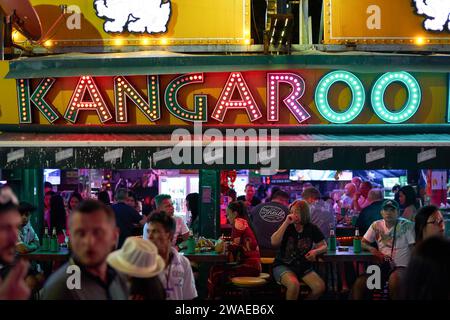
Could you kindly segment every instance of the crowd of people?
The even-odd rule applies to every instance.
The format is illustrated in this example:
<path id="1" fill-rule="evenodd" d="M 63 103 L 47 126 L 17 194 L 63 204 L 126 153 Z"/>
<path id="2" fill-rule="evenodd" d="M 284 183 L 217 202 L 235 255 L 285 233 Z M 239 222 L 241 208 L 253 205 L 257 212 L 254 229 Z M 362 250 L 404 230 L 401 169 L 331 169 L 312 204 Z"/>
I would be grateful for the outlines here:
<path id="1" fill-rule="evenodd" d="M 285 298 L 292 301 L 299 298 L 301 282 L 309 287 L 308 299 L 319 299 L 326 290 L 325 280 L 315 268 L 315 263 L 327 250 L 327 240 L 338 222 L 348 223 L 349 215 L 362 235 L 362 247 L 373 254 L 382 272 L 382 282 L 387 284 L 391 298 L 425 299 L 450 298 L 450 282 L 449 242 L 445 239 L 443 215 L 436 206 L 416 207 L 414 189 L 409 186 L 400 188 L 394 200 L 384 198 L 383 190 L 374 187 L 368 182 L 355 177 L 342 192 L 334 192 L 327 198 L 322 197 L 320 191 L 310 184 L 305 184 L 300 198 L 290 203 L 291 195 L 274 186 L 266 199 L 257 199 L 254 185 L 247 185 L 243 196 L 237 198 L 235 193 L 227 192 L 231 199 L 227 208 L 227 219 L 231 226 L 231 242 L 226 248 L 235 261 L 232 267 L 219 265 L 210 268 L 207 286 L 209 299 L 219 298 L 232 277 L 241 276 L 258 277 L 262 269 L 260 257 L 276 257 L 272 266 L 273 279 L 285 288 Z M 45 280 L 38 264 L 30 264 L 16 255 L 36 250 L 40 242 L 29 221 L 30 214 L 37 209 L 29 203 L 19 201 L 8 186 L 0 188 L 0 299 L 89 300 L 127 299 L 142 300 L 188 300 L 198 298 L 195 273 L 196 268 L 179 250 L 181 244 L 194 234 L 199 234 L 199 194 L 187 195 L 186 203 L 191 216 L 187 224 L 181 217 L 175 216 L 171 195 L 159 194 L 145 210 L 130 190 L 118 189 L 112 202 L 107 194 L 98 194 L 98 199 L 83 199 L 79 193 L 71 194 L 66 206 L 62 196 L 46 189 L 44 200 L 44 225 L 49 230 L 55 230 L 60 244 L 70 245 L 71 256 L 68 262 L 61 266 Z M 366 284 L 368 275 L 362 275 L 352 282 L 351 298 L 356 299 L 370 299 L 370 293 Z M 67 285 L 72 272 L 80 271 L 81 278 L 72 278 L 73 286 Z"/>
<path id="2" fill-rule="evenodd" d="M 269 197 L 262 200 L 256 198 L 254 185 L 246 185 L 246 195 L 241 198 L 249 210 L 249 222 L 255 235 L 262 256 L 276 255 L 273 271 L 274 279 L 286 288 L 286 299 L 298 300 L 301 281 L 311 289 L 307 298 L 314 299 L 320 297 L 326 289 L 324 280 L 314 270 L 313 264 L 321 254 L 327 251 L 327 240 L 331 234 L 335 234 L 335 228 L 338 223 L 353 224 L 362 236 L 362 248 L 372 253 L 381 271 L 381 283 L 387 284 L 390 297 L 394 299 L 411 298 L 450 298 L 450 256 L 438 257 L 438 247 L 443 253 L 449 248 L 450 244 L 445 238 L 445 222 L 442 214 L 437 207 L 430 205 L 419 207 L 414 187 L 408 185 L 394 189 L 394 199 L 384 199 L 384 189 L 373 187 L 371 183 L 355 176 L 350 183 L 346 184 L 344 190 L 334 190 L 329 197 L 323 197 L 318 189 L 308 183 L 304 183 L 301 199 L 297 199 L 289 205 L 290 195 L 276 187 L 271 188 Z M 351 299 L 371 299 L 370 292 L 367 287 L 368 275 L 364 274 L 348 284 L 345 271 L 354 268 L 353 263 L 345 263 L 340 274 L 343 288 L 351 290 Z M 421 286 L 413 287 L 410 282 L 416 282 L 417 272 L 423 272 L 426 268 L 442 270 L 431 277 L 420 275 Z M 435 248 L 421 244 L 429 240 L 438 243 Z M 431 281 L 439 282 L 435 293 Z M 423 252 L 429 250 L 433 252 Z"/>
<path id="3" fill-rule="evenodd" d="M 44 200 L 44 223 L 47 230 L 56 230 L 59 244 L 70 244 L 71 256 L 68 262 L 61 266 L 44 281 L 42 270 L 37 270 L 25 260 L 17 258 L 17 253 L 26 253 L 37 249 L 41 244 L 29 221 L 30 214 L 37 209 L 29 203 L 19 202 L 10 187 L 1 187 L 0 192 L 0 299 L 85 300 L 188 300 L 197 298 L 197 293 L 194 276 L 189 260 L 179 253 L 176 245 L 189 237 L 189 229 L 182 218 L 174 216 L 174 210 L 170 195 L 158 195 L 155 199 L 153 212 L 147 216 L 137 211 L 136 198 L 130 190 L 118 189 L 112 202 L 107 194 L 99 194 L 98 199 L 83 199 L 79 193 L 72 193 L 65 206 L 62 196 L 50 190 L 46 190 Z M 198 194 L 190 194 L 187 200 L 191 211 L 191 226 L 196 224 Z M 74 281 L 73 287 L 68 285 L 68 280 L 71 275 L 70 270 L 80 270 L 81 277 Z M 41 287 L 36 283 L 30 286 L 31 280 L 39 276 Z"/>

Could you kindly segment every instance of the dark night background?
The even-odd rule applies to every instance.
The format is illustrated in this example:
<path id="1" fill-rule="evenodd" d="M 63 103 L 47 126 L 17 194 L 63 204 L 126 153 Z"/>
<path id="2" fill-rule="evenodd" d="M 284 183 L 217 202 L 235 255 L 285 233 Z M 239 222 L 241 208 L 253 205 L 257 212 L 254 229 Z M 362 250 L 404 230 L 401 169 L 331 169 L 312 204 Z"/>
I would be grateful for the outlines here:
<path id="1" fill-rule="evenodd" d="M 252 20 L 252 36 L 255 44 L 263 44 L 263 32 L 265 28 L 265 13 L 267 8 L 267 4 L 266 0 L 252 0 L 253 13 Z M 312 18 L 313 36 L 313 43 L 318 44 L 319 42 L 318 35 L 319 35 L 321 12 L 323 0 L 309 0 L 309 14 Z M 294 44 L 299 42 L 299 36 L 298 31 L 299 27 L 298 20 L 299 9 L 298 4 L 291 4 L 291 11 L 294 16 L 295 20 L 295 24 L 293 30 L 293 40 L 292 38 Z M 292 1 L 286 0 L 287 3 Z M 284 0 L 278 0 L 281 2 Z"/>

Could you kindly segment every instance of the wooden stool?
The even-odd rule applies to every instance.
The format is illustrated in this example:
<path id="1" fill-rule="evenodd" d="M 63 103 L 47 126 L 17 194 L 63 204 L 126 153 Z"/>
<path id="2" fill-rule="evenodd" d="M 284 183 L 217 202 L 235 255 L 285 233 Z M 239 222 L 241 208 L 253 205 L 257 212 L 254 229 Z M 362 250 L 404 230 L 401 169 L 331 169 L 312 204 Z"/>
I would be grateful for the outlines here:
<path id="1" fill-rule="evenodd" d="M 260 260 L 261 264 L 264 265 L 269 265 L 273 264 L 273 263 L 275 259 L 276 258 L 270 257 L 261 257 Z"/>
<path id="2" fill-rule="evenodd" d="M 259 277 L 233 277 L 235 278 L 231 278 L 231 281 L 234 286 L 241 292 L 243 298 L 248 299 L 252 296 L 255 296 L 251 293 L 256 293 L 255 289 L 258 289 L 267 284 L 266 280 Z"/>
<path id="3" fill-rule="evenodd" d="M 260 264 L 261 262 L 263 272 L 267 273 L 272 274 L 272 267 L 271 267 L 275 259 L 276 258 L 270 257 L 261 257 L 260 260 Z"/>

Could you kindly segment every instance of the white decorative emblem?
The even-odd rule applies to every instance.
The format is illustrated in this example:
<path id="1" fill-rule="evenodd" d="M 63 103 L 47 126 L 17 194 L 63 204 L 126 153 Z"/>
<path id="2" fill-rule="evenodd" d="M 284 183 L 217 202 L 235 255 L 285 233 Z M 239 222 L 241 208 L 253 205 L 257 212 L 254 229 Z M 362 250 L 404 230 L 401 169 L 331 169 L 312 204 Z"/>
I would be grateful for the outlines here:
<path id="1" fill-rule="evenodd" d="M 415 5 L 417 10 L 417 14 L 426 16 L 427 18 L 424 22 L 424 28 L 428 31 L 444 31 L 445 29 L 450 30 L 450 0 L 414 0 Z"/>
<path id="2" fill-rule="evenodd" d="M 171 5 L 170 0 L 94 0 L 94 6 L 97 16 L 105 20 L 104 27 L 105 32 L 110 33 L 121 33 L 125 32 L 136 33 L 146 33 L 150 34 L 157 33 L 163 33 L 167 32 L 167 27 L 171 14 Z"/>

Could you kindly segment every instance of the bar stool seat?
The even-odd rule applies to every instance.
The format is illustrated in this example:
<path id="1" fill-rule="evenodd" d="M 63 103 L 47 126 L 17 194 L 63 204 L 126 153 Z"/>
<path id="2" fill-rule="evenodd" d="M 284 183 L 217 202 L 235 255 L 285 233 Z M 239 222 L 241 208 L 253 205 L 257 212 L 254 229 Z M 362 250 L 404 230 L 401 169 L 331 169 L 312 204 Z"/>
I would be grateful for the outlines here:
<path id="1" fill-rule="evenodd" d="M 261 264 L 265 265 L 269 265 L 274 263 L 275 258 L 271 257 L 261 257 L 260 260 Z"/>
<path id="2" fill-rule="evenodd" d="M 259 278 L 261 278 L 267 280 L 270 278 L 270 274 L 266 273 L 260 273 Z"/>
<path id="3" fill-rule="evenodd" d="M 231 281 L 235 286 L 240 287 L 250 288 L 254 287 L 258 287 L 266 284 L 267 282 L 266 280 L 260 277 L 235 277 L 231 278 Z"/>
<path id="4" fill-rule="evenodd" d="M 275 258 L 271 257 L 262 257 L 261 256 L 260 261 L 262 267 L 262 271 L 266 273 L 272 274 L 272 265 L 274 262 Z"/>
<path id="5" fill-rule="evenodd" d="M 234 296 L 234 298 L 241 298 L 245 300 L 259 299 L 261 296 L 262 289 L 266 287 L 267 281 L 259 277 L 235 277 L 231 279 L 231 284 L 235 289 L 230 291 L 231 293 L 235 292 Z"/>

